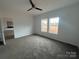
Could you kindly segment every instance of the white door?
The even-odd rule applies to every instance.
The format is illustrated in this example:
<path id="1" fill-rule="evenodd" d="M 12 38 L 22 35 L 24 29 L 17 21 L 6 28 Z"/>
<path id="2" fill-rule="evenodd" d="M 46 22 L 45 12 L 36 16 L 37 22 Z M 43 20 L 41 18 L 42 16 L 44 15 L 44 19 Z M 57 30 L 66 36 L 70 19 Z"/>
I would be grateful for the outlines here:
<path id="1" fill-rule="evenodd" d="M 0 19 L 0 28 L 1 40 L 2 41 L 5 46 L 6 44 L 4 34 L 3 22 L 3 19 Z"/>

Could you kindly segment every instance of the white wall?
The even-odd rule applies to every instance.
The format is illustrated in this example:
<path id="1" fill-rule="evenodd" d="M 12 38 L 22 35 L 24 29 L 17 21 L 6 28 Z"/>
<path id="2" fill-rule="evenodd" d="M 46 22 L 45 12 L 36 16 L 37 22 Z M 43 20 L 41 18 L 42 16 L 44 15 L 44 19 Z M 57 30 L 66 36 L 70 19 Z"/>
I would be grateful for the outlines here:
<path id="1" fill-rule="evenodd" d="M 26 16 L 24 13 L 15 13 L 11 12 L 13 13 L 9 12 L 4 12 L 2 16 L 2 19 L 4 17 L 8 17 L 13 19 L 14 25 L 14 32 L 15 38 L 20 38 L 18 37 L 26 36 L 32 34 L 33 24 L 33 19 L 32 15 L 27 14 Z"/>
<path id="2" fill-rule="evenodd" d="M 16 38 L 28 35 L 32 34 L 33 24 L 33 19 L 31 15 L 27 15 L 25 16 L 19 15 L 21 16 L 16 16 L 14 19 L 14 24 L 15 32 L 14 30 L 15 34 L 15 38 Z"/>
<path id="3" fill-rule="evenodd" d="M 36 16 L 35 17 L 35 25 L 34 23 L 35 27 L 35 31 L 34 32 L 38 34 L 46 36 L 57 40 L 69 43 L 75 45 L 79 46 L 79 3 L 72 5 L 67 7 L 61 8 L 60 9 L 49 12 Z M 59 30 L 59 31 L 58 35 L 47 33 L 45 33 L 41 32 L 41 18 L 49 17 L 47 18 L 54 17 L 55 17 L 58 16 L 60 17 Z"/>

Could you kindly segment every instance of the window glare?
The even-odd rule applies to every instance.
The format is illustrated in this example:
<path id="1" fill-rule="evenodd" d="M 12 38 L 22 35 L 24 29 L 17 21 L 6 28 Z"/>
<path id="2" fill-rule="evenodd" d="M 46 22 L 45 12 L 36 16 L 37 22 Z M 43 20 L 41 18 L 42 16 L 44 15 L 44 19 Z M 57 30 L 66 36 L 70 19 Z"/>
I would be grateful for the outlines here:
<path id="1" fill-rule="evenodd" d="M 54 34 L 58 34 L 58 27 L 59 21 L 59 17 L 53 17 L 51 18 L 47 19 L 49 18 L 41 19 L 41 32 L 46 32 Z"/>
<path id="2" fill-rule="evenodd" d="M 41 22 L 41 32 L 47 32 L 47 23 L 48 25 L 47 19 L 42 19 Z"/>
<path id="3" fill-rule="evenodd" d="M 55 18 L 50 18 L 50 21 L 48 22 L 53 23 L 59 23 L 59 17 L 53 17 Z"/>
<path id="4" fill-rule="evenodd" d="M 50 18 L 49 21 L 49 33 L 58 34 L 58 27 L 59 21 L 59 17 L 52 17 L 54 18 Z"/>

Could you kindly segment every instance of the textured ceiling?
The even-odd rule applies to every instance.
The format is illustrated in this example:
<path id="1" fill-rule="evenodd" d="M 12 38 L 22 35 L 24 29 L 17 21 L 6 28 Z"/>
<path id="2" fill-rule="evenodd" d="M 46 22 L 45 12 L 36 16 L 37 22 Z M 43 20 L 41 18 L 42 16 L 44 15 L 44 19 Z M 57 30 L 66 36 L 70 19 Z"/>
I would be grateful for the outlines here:
<path id="1" fill-rule="evenodd" d="M 27 13 L 35 15 L 44 13 L 45 12 L 46 12 L 60 8 L 73 4 L 79 2 L 79 0 L 32 0 L 36 6 L 43 9 L 43 11 L 39 11 L 34 9 L 30 11 L 26 11 L 30 8 L 31 8 L 31 6 L 29 2 L 29 0 L 0 0 L 0 10 L 8 12 L 14 12 Z"/>

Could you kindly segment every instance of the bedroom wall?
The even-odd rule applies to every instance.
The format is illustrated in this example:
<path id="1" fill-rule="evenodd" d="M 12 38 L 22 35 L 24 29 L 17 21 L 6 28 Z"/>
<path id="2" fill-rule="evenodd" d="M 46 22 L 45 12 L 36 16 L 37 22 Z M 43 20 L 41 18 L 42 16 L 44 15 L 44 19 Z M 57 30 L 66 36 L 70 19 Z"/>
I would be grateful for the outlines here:
<path id="1" fill-rule="evenodd" d="M 35 24 L 35 31 L 33 31 L 37 34 L 38 34 L 49 37 L 50 38 L 55 39 L 60 41 L 69 43 L 75 45 L 79 47 L 79 3 L 76 4 L 62 8 L 52 11 L 39 15 L 34 17 L 35 21 L 34 19 L 35 23 L 34 26 Z M 48 33 L 41 32 L 41 18 L 47 18 L 45 17 L 49 18 L 54 17 L 60 17 L 59 26 L 59 31 L 57 35 Z"/>
<path id="2" fill-rule="evenodd" d="M 14 19 L 14 23 L 15 31 L 14 29 L 15 34 L 15 38 L 16 38 L 29 35 L 32 34 L 33 26 L 33 19 L 31 15 L 27 15 L 25 16 L 19 15 L 21 16 L 16 16 Z"/>

